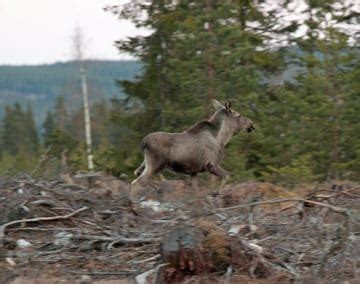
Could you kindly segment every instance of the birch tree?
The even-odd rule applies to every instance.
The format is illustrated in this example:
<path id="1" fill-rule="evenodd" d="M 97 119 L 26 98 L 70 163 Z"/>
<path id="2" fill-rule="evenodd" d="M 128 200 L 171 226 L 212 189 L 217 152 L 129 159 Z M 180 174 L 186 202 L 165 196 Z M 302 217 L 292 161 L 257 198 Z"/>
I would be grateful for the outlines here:
<path id="1" fill-rule="evenodd" d="M 85 128 L 86 150 L 87 162 L 88 170 L 93 172 L 94 167 L 92 151 L 92 143 L 91 130 L 90 115 L 88 93 L 88 88 L 86 72 L 84 50 L 84 36 L 79 26 L 75 29 L 75 33 L 73 39 L 75 55 L 75 59 L 79 64 L 79 71 L 81 83 L 81 89 L 83 101 L 84 116 Z"/>

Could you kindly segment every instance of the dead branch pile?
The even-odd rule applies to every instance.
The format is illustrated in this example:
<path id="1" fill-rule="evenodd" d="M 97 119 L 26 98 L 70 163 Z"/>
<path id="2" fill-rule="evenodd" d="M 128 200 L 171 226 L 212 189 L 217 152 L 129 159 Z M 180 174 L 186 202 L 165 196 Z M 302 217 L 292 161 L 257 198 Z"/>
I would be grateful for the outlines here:
<path id="1" fill-rule="evenodd" d="M 238 283 L 242 281 L 249 283 L 303 283 L 339 280 L 360 280 L 360 186 L 350 183 L 341 186 L 323 185 L 315 189 L 298 191 L 288 191 L 267 183 L 246 183 L 229 186 L 219 195 L 211 195 L 204 191 L 196 195 L 183 182 L 159 182 L 156 187 L 156 200 L 146 199 L 133 205 L 128 198 L 129 184 L 110 178 L 104 178 L 90 187 L 58 181 L 35 180 L 27 176 L 0 183 L 0 283 L 9 283 L 20 276 L 32 279 L 39 277 L 58 277 L 72 281 L 82 279 L 86 282 L 102 279 L 126 279 L 131 283 L 170 283 L 181 282 Z"/>

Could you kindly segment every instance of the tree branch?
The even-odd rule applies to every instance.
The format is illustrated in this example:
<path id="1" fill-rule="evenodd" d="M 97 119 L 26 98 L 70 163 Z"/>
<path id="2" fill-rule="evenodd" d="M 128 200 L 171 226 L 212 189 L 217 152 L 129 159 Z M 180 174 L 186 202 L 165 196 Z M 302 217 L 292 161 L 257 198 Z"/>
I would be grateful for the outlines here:
<path id="1" fill-rule="evenodd" d="M 335 206 L 320 202 L 305 199 L 299 198 L 288 198 L 284 199 L 278 199 L 261 201 L 238 205 L 229 207 L 219 208 L 213 209 L 212 213 L 215 213 L 219 211 L 224 211 L 243 208 L 255 206 L 260 205 L 273 204 L 287 202 L 300 202 L 307 203 L 327 208 L 337 213 L 342 214 L 348 217 L 354 223 L 359 224 L 359 223 L 350 212 L 348 209 L 341 207 Z"/>
<path id="2" fill-rule="evenodd" d="M 278 199 L 261 201 L 248 203 L 229 207 L 219 208 L 214 209 L 213 211 L 224 211 L 243 208 L 255 206 L 260 205 L 273 204 L 287 202 L 301 202 L 308 203 L 324 207 L 329 208 L 334 211 L 340 213 L 344 213 L 348 210 L 347 209 L 335 206 L 330 205 L 328 204 L 310 200 L 299 198 L 288 198 L 284 199 Z"/>
<path id="3" fill-rule="evenodd" d="M 87 207 L 83 207 L 79 209 L 74 211 L 73 212 L 66 215 L 62 215 L 47 217 L 41 217 L 29 219 L 17 220 L 6 223 L 0 226 L 0 241 L 2 244 L 2 241 L 5 235 L 5 231 L 7 227 L 18 224 L 25 223 L 33 222 L 46 221 L 61 220 L 70 218 L 75 215 L 85 210 L 90 209 Z"/>

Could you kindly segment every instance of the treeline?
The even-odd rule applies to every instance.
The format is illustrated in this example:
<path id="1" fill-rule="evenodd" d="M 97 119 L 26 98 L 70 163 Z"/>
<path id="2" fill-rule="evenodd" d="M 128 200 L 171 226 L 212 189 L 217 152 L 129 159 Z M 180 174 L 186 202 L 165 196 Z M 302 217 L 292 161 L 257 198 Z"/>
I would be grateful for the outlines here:
<path id="1" fill-rule="evenodd" d="M 2 171 L 11 169 L 26 170 L 34 163 L 39 153 L 40 149 L 38 133 L 37 133 L 31 107 L 29 105 L 25 111 L 21 107 L 17 102 L 14 106 L 6 106 L 5 113 L 2 123 L 2 127 L 0 130 L 1 137 L 0 144 L 0 155 L 1 159 L 0 168 Z"/>
<path id="2" fill-rule="evenodd" d="M 0 66 L 0 90 L 5 90 L 10 92 L 37 95 L 35 94 L 46 95 L 55 97 L 61 95 L 66 96 L 74 90 L 66 86 L 79 84 L 78 73 L 79 64 L 75 61 L 45 65 Z M 119 91 L 113 81 L 114 78 L 123 78 L 129 80 L 133 78 L 137 74 L 141 67 L 139 62 L 131 60 L 108 61 L 102 60 L 87 60 L 86 64 L 88 71 L 88 77 L 98 89 L 102 89 L 108 98 L 118 95 Z"/>
<path id="3" fill-rule="evenodd" d="M 212 97 L 221 100 L 230 99 L 237 110 L 254 120 L 258 130 L 250 134 L 241 134 L 235 138 L 226 150 L 225 168 L 230 169 L 233 178 L 238 180 L 253 179 L 278 181 L 290 184 L 336 179 L 360 179 L 360 52 L 358 44 L 358 14 L 350 1 L 304 1 L 298 6 L 299 1 L 253 1 L 245 0 L 223 1 L 153 0 L 149 2 L 134 1 L 122 7 L 108 7 L 116 14 L 152 31 L 149 35 L 132 37 L 117 43 L 119 50 L 137 56 L 143 64 L 143 72 L 134 80 L 119 80 L 119 84 L 126 95 L 125 99 L 93 104 L 91 112 L 93 126 L 95 163 L 97 168 L 114 174 L 129 173 L 138 166 L 141 159 L 139 146 L 142 136 L 152 131 L 182 131 L 196 121 L 210 114 Z M 42 151 L 50 147 L 49 152 L 58 159 L 65 159 L 72 170 L 85 169 L 82 110 L 69 113 L 58 101 L 54 110 L 48 114 L 44 127 Z M 296 70 L 289 78 L 284 78 L 285 71 Z M 294 16 L 288 21 L 289 13 Z"/>
<path id="4" fill-rule="evenodd" d="M 83 108 L 79 108 L 75 111 L 71 111 L 71 107 L 63 97 L 58 97 L 53 109 L 47 112 L 46 117 L 41 127 L 35 127 L 33 112 L 29 104 L 25 110 L 19 103 L 6 106 L 5 114 L 0 124 L 0 175 L 13 175 L 19 173 L 32 173 L 36 175 L 45 175 L 51 177 L 55 177 L 62 173 L 67 172 L 85 171 L 87 169 L 85 153 L 85 141 Z M 110 174 L 117 175 L 129 172 L 135 163 L 134 158 L 129 156 L 128 151 L 124 146 L 127 142 L 123 128 L 124 109 L 116 98 L 110 102 L 103 99 L 92 104 L 91 108 L 92 136 L 95 159 L 96 170 L 101 170 Z"/>
<path id="5" fill-rule="evenodd" d="M 78 72 L 79 68 L 78 63 L 74 61 L 62 63 L 57 63 L 48 65 L 20 66 L 0 66 L 0 117 L 3 117 L 5 106 L 20 101 L 22 106 L 26 106 L 30 102 L 32 106 L 35 120 L 39 126 L 43 122 L 47 110 L 51 110 L 57 97 L 64 96 L 67 101 L 71 100 L 72 112 L 81 105 L 81 95 L 79 95 L 79 76 Z M 86 62 L 88 79 L 91 83 L 90 88 L 92 100 L 109 99 L 113 97 L 123 97 L 123 93 L 118 87 L 116 83 L 117 79 L 129 80 L 133 79 L 140 71 L 141 65 L 138 61 L 130 60 L 109 61 L 101 60 L 87 60 Z"/>

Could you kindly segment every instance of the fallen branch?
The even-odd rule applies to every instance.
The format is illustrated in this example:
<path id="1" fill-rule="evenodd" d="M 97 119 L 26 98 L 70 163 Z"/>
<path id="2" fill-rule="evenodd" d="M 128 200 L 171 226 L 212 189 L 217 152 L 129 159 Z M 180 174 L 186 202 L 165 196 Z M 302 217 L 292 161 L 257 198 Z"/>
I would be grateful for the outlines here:
<path id="1" fill-rule="evenodd" d="M 324 199 L 332 198 L 337 196 L 340 195 L 346 195 L 350 197 L 360 197 L 360 195 L 354 194 L 349 193 L 354 190 L 360 189 L 360 187 L 354 187 L 346 190 L 341 191 L 327 195 L 315 194 L 314 197 Z M 334 192 L 331 190 L 325 190 L 323 191 L 330 192 Z"/>
<path id="2" fill-rule="evenodd" d="M 82 271 L 66 270 L 66 272 L 73 274 L 85 275 L 98 276 L 126 276 L 137 275 L 135 274 L 139 271 L 135 270 L 130 270 L 116 271 L 118 272 L 112 271 Z"/>
<path id="3" fill-rule="evenodd" d="M 75 239 L 79 239 L 97 241 L 110 242 L 110 243 L 107 248 L 110 249 L 112 248 L 114 244 L 119 244 L 117 243 L 126 244 L 138 244 L 151 243 L 158 242 L 162 239 L 158 238 L 130 238 L 119 236 L 112 237 L 102 236 L 92 235 L 76 234 L 71 238 Z"/>
<path id="4" fill-rule="evenodd" d="M 269 200 L 254 202 L 228 207 L 220 208 L 216 208 L 212 210 L 212 214 L 216 214 L 219 211 L 224 211 L 243 208 L 256 206 L 259 205 L 273 204 L 287 202 L 301 202 L 315 205 L 327 208 L 337 213 L 342 214 L 348 217 L 352 222 L 356 224 L 360 224 L 354 217 L 348 209 L 341 207 L 335 206 L 328 204 L 320 202 L 305 199 L 299 198 L 288 198 L 284 199 L 281 199 Z"/>
<path id="5" fill-rule="evenodd" d="M 147 278 L 151 275 L 154 275 L 153 278 L 151 282 L 153 283 L 157 283 L 157 278 L 159 269 L 170 264 L 166 263 L 162 263 L 164 264 L 160 264 L 153 269 L 146 271 L 141 274 L 136 276 L 135 279 L 135 283 L 138 284 L 143 284 L 150 283 Z"/>
<path id="6" fill-rule="evenodd" d="M 42 221 L 46 221 L 61 220 L 70 218 L 75 215 L 79 213 L 88 209 L 90 209 L 87 207 L 83 207 L 79 209 L 74 211 L 71 213 L 65 215 L 61 215 L 48 217 L 41 217 L 28 219 L 18 220 L 12 221 L 4 224 L 0 226 L 0 241 L 2 244 L 2 241 L 5 235 L 5 231 L 7 227 L 18 224 L 24 223 L 37 222 Z"/>
<path id="7" fill-rule="evenodd" d="M 256 206 L 259 205 L 273 204 L 287 202 L 302 202 L 316 205 L 328 208 L 336 212 L 344 214 L 348 210 L 346 209 L 341 207 L 333 206 L 328 204 L 310 200 L 299 198 L 288 198 L 284 199 L 281 199 L 269 200 L 253 202 L 229 207 L 219 208 L 213 209 L 213 211 L 224 211 L 243 208 Z"/>
<path id="8" fill-rule="evenodd" d="M 43 205 L 51 207 L 55 207 L 56 205 L 56 203 L 48 199 L 39 199 L 41 200 L 36 200 L 29 203 L 29 204 L 34 205 Z"/>
<path id="9" fill-rule="evenodd" d="M 139 264 L 149 262 L 159 260 L 157 259 L 161 258 L 161 255 L 159 254 L 157 254 L 153 256 L 145 259 L 140 260 L 136 260 L 131 263 L 135 264 Z"/>
<path id="10" fill-rule="evenodd" d="M 136 244 L 153 243 L 160 242 L 161 240 L 161 238 L 131 238 L 121 237 L 117 237 L 113 242 L 109 244 L 108 249 L 110 249 L 116 244 Z"/>

